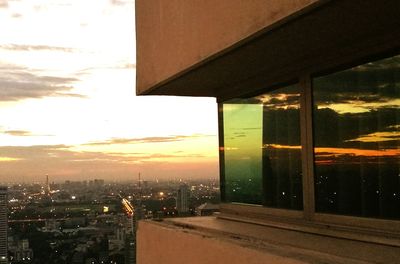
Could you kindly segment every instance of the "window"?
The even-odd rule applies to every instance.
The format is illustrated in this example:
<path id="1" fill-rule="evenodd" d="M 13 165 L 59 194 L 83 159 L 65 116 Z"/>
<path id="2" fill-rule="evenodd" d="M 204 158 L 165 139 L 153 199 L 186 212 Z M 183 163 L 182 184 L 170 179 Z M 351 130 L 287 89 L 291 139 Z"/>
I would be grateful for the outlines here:
<path id="1" fill-rule="evenodd" d="M 301 82 L 296 85 L 279 88 L 254 97 L 233 99 L 220 104 L 221 113 L 220 124 L 223 134 L 221 142 L 222 156 L 221 162 L 222 174 L 222 189 L 225 195 L 225 202 L 261 205 L 270 208 L 298 210 L 304 218 L 316 221 L 335 221 L 339 219 L 342 223 L 347 224 L 345 216 L 357 216 L 358 221 L 365 221 L 360 226 L 373 227 L 369 219 L 400 220 L 400 147 L 400 55 L 368 63 L 342 71 L 327 75 L 313 78 L 300 76 Z M 259 209 L 265 212 L 270 209 Z"/>
<path id="2" fill-rule="evenodd" d="M 268 207 L 292 209 L 302 209 L 302 186 L 301 163 L 300 128 L 299 113 L 300 105 L 299 100 L 300 94 L 297 85 L 278 89 L 259 96 L 245 99 L 237 99 L 229 101 L 223 104 L 224 147 L 225 155 L 224 159 L 225 177 L 225 196 L 227 201 L 263 205 Z"/>
<path id="3" fill-rule="evenodd" d="M 315 172 L 315 189 L 316 211 L 330 213 L 368 217 L 400 219 L 400 173 L 399 169 L 400 109 L 400 56 L 397 56 L 352 68 L 347 70 L 314 79 L 313 88 L 313 96 Z"/>

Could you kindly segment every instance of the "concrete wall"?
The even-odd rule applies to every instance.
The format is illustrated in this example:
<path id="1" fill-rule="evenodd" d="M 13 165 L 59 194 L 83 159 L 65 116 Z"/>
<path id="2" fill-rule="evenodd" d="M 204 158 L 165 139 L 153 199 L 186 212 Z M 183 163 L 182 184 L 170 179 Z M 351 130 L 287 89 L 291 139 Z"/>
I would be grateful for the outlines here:
<path id="1" fill-rule="evenodd" d="M 400 257 L 400 241 L 397 235 L 385 233 L 380 234 L 368 232 L 363 233 L 360 229 L 338 228 L 334 226 L 305 223 L 301 221 L 293 224 L 293 218 L 289 223 L 282 219 L 278 221 L 266 218 L 256 224 L 241 221 L 237 216 L 233 216 L 234 221 L 211 216 L 207 217 L 169 218 L 157 222 L 148 220 L 140 221 L 137 233 L 137 264 L 154 264 L 158 263 L 171 264 L 226 264 L 298 264 L 302 263 L 325 264 L 335 264 L 339 263 L 354 264 L 370 264 L 375 263 L 398 264 Z M 240 218 L 245 220 L 250 218 Z"/>
<path id="2" fill-rule="evenodd" d="M 310 5 L 319 0 L 136 0 L 137 63 L 137 93 L 142 94 L 149 91 L 152 87 L 164 81 L 211 56 L 231 46 L 241 40 Z"/>
<path id="3" fill-rule="evenodd" d="M 190 230 L 185 230 L 169 226 L 165 226 L 156 222 L 140 221 L 137 233 L 137 264 L 157 264 L 161 263 L 168 264 L 222 264 L 226 263 L 233 264 L 266 264 L 264 263 L 273 264 L 302 264 L 309 263 L 291 258 L 272 254 L 223 240 L 212 234 L 206 235 Z"/>

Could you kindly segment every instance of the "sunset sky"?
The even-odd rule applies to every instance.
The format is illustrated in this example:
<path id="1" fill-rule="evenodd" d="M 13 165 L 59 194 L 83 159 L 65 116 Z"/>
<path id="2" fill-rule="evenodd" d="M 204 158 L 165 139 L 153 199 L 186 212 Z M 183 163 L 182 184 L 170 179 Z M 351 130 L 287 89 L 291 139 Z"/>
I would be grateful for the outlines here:
<path id="1" fill-rule="evenodd" d="M 47 173 L 55 181 L 101 178 L 108 180 L 120 180 L 133 179 L 140 171 L 145 179 L 174 179 L 196 177 L 218 178 L 217 107 L 214 98 L 142 97 L 135 96 L 135 49 L 134 0 L 0 0 L 0 184 L 20 181 L 29 182 L 34 181 L 43 182 Z"/>

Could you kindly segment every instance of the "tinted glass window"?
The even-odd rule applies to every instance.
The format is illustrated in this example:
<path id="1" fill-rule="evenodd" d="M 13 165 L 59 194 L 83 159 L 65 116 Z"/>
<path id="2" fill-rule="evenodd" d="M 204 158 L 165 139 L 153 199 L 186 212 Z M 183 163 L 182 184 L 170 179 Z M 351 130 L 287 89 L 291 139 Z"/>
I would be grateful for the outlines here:
<path id="1" fill-rule="evenodd" d="M 314 116 L 315 189 L 316 201 L 316 211 L 330 213 L 369 217 L 388 218 L 400 218 L 400 173 L 399 169 L 400 109 L 400 56 L 369 63 L 330 75 L 314 79 L 313 88 L 314 106 L 313 110 Z"/>
<path id="2" fill-rule="evenodd" d="M 270 207 L 293 209 L 302 209 L 302 187 L 300 133 L 299 112 L 299 99 L 300 95 L 297 86 L 289 86 L 253 98 L 239 99 L 232 100 L 223 104 L 224 150 L 225 190 L 225 197 L 228 202 L 234 202 L 264 205 Z"/>

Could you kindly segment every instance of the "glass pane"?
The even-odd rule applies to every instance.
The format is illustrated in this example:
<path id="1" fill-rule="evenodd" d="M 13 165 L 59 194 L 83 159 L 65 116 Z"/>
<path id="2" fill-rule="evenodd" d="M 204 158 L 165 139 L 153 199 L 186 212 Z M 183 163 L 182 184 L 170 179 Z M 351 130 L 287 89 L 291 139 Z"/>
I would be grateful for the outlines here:
<path id="1" fill-rule="evenodd" d="M 223 104 L 224 126 L 224 134 L 225 172 L 225 180 L 226 200 L 229 202 L 235 202 L 255 204 L 261 204 L 262 180 L 262 123 L 263 111 L 262 104 Z"/>
<path id="2" fill-rule="evenodd" d="M 223 104 L 224 147 L 225 159 L 224 167 L 225 171 L 225 196 L 227 202 L 234 202 L 264 205 L 270 207 L 293 209 L 302 209 L 301 149 L 300 144 L 299 102 L 300 95 L 297 86 L 292 86 L 278 89 L 272 92 L 252 98 L 232 100 Z"/>
<path id="3" fill-rule="evenodd" d="M 400 56 L 370 63 L 327 76 L 314 79 L 314 125 L 315 179 L 316 211 L 330 213 L 369 217 L 400 219 L 400 175 L 399 171 L 400 105 Z"/>

